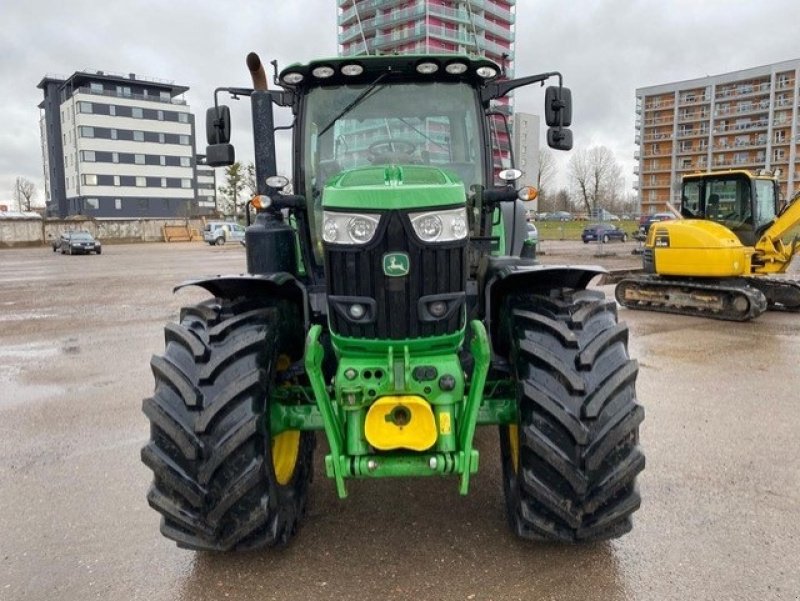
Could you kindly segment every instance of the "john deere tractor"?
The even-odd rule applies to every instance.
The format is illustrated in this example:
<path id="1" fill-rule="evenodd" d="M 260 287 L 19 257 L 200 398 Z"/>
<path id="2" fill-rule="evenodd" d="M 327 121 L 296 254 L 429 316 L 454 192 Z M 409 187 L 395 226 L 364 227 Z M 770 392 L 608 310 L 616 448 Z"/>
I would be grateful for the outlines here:
<path id="1" fill-rule="evenodd" d="M 165 327 L 166 351 L 151 360 L 156 390 L 143 404 L 152 432 L 141 458 L 155 475 L 147 500 L 162 515 L 161 532 L 184 548 L 227 551 L 285 544 L 295 533 L 306 510 L 317 432 L 326 437 L 325 471 L 342 499 L 352 478 L 451 477 L 464 495 L 480 465 L 473 439 L 477 426 L 497 426 L 509 526 L 521 537 L 547 541 L 596 541 L 619 536 L 631 530 L 631 515 L 641 504 L 634 480 L 645 464 L 637 433 L 644 413 L 635 396 L 636 362 L 628 358 L 628 328 L 617 321 L 616 304 L 588 286 L 602 268 L 542 265 L 524 252 L 525 222 L 521 198 L 529 198 L 532 191 L 515 189 L 516 169 L 495 170 L 496 150 L 508 151 L 508 125 L 501 99 L 516 88 L 557 78 L 558 84 L 546 88 L 544 113 L 551 148 L 570 149 L 571 95 L 557 72 L 507 80 L 495 62 L 467 56 L 366 56 L 320 60 L 275 71 L 273 90 L 256 54 L 247 57 L 253 88 L 219 88 L 207 120 L 207 163 L 216 167 L 234 163 L 229 109 L 216 101 L 220 92 L 251 99 L 258 194 L 248 204 L 253 220 L 246 232 L 247 273 L 186 282 L 206 289 L 212 298 L 181 310 L 180 322 Z M 277 105 L 292 110 L 293 174 L 291 181 L 276 174 L 274 109 Z"/>

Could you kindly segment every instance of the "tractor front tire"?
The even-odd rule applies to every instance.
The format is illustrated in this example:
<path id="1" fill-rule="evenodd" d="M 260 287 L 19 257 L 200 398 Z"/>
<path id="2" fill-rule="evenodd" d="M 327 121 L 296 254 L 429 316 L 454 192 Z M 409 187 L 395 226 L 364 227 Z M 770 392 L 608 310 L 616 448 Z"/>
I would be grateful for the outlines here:
<path id="1" fill-rule="evenodd" d="M 606 300 L 602 292 L 562 290 L 547 296 L 519 295 L 505 305 L 504 317 L 510 344 L 510 359 L 515 378 L 518 407 L 518 424 L 500 427 L 501 453 L 507 514 L 511 528 L 522 538 L 546 541 L 575 542 L 606 540 L 621 536 L 632 529 L 631 514 L 641 506 L 635 479 L 646 463 L 640 448 L 638 428 L 644 417 L 644 409 L 636 402 L 635 387 L 638 365 L 627 356 L 628 326 L 617 322 L 616 303 Z"/>
<path id="2" fill-rule="evenodd" d="M 143 462 L 155 473 L 147 502 L 162 515 L 161 532 L 181 547 L 198 550 L 222 551 L 258 548 L 285 544 L 295 532 L 305 510 L 312 467 L 314 432 L 289 431 L 271 437 L 269 422 L 270 395 L 281 363 L 287 364 L 276 308 L 254 307 L 252 302 L 232 302 L 218 298 L 182 310 L 180 323 L 165 327 L 166 353 L 150 360 L 155 379 L 155 394 L 143 401 L 143 410 L 151 424 L 151 438 L 141 453 Z"/>

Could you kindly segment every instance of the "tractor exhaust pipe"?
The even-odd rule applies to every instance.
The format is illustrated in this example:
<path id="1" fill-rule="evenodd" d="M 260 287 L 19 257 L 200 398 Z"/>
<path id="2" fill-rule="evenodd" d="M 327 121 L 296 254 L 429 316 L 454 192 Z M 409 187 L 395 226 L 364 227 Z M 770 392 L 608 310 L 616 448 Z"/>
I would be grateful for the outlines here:
<path id="1" fill-rule="evenodd" d="M 253 88 L 256 90 L 267 90 L 268 88 L 265 70 L 258 55 L 254 52 L 250 52 L 246 58 L 246 63 L 250 73 L 253 84 Z"/>
<path id="2" fill-rule="evenodd" d="M 254 51 L 246 56 L 246 63 L 251 76 L 254 90 L 250 97 L 251 103 L 253 126 L 257 195 L 267 194 L 266 178 L 276 174 L 276 156 L 274 134 L 274 124 L 272 100 L 267 84 L 266 72 L 259 57 Z"/>

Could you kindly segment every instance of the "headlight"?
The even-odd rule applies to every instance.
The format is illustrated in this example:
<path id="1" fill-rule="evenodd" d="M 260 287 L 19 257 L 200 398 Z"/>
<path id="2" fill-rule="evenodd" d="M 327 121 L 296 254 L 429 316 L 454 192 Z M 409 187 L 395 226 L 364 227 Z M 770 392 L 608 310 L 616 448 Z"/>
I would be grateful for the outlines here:
<path id="1" fill-rule="evenodd" d="M 415 232 L 420 239 L 425 242 L 449 242 L 464 239 L 467 235 L 467 220 L 466 209 L 462 207 L 458 209 L 420 213 L 411 213 L 409 216 Z"/>
<path id="2" fill-rule="evenodd" d="M 337 244 L 354 244 L 361 245 L 369 243 L 374 237 L 380 220 L 379 215 L 346 213 L 323 211 L 322 237 L 326 243 Z"/>

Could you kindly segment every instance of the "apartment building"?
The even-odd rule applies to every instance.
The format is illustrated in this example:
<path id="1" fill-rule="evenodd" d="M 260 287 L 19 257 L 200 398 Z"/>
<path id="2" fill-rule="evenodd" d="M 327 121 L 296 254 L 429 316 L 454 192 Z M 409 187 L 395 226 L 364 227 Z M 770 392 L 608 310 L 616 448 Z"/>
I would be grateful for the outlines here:
<path id="1" fill-rule="evenodd" d="M 462 54 L 485 57 L 505 67 L 507 78 L 513 75 L 516 0 L 337 0 L 340 11 L 338 17 L 339 32 L 338 37 L 340 57 L 370 54 Z M 500 151 L 495 156 L 497 167 L 506 164 L 509 159 L 510 140 L 501 126 L 497 128 Z M 497 102 L 497 109 L 511 116 L 512 110 L 511 98 L 504 98 Z"/>
<path id="2" fill-rule="evenodd" d="M 732 169 L 779 169 L 782 196 L 790 197 L 800 184 L 800 167 L 798 163 L 798 75 L 799 59 L 703 78 L 636 89 L 636 143 L 639 147 L 634 156 L 638 163 L 633 172 L 638 176 L 637 188 L 642 213 L 652 213 L 664 210 L 667 202 L 679 203 L 681 176 L 687 172 Z"/>
<path id="3" fill-rule="evenodd" d="M 194 147 L 195 128 L 194 117 L 182 96 L 189 88 L 168 81 L 99 71 L 93 72 L 79 71 L 68 77 L 45 76 L 38 85 L 44 95 L 40 122 L 47 214 L 57 216 L 84 215 L 103 218 L 158 217 L 183 217 L 212 213 L 214 203 L 209 204 L 207 190 L 202 193 L 203 205 L 198 203 L 198 178 Z"/>

